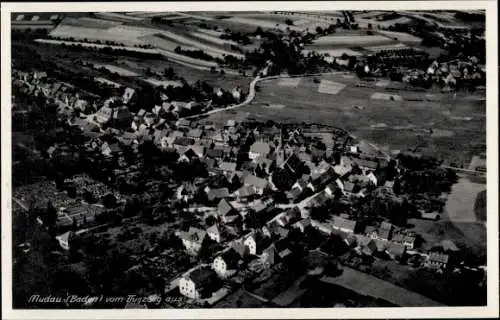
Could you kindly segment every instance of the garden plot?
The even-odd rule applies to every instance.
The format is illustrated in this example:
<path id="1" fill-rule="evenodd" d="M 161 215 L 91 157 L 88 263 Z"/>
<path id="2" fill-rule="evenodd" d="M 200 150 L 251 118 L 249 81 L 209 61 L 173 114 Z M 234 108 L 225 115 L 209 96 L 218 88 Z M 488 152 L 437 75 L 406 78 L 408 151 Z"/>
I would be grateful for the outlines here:
<path id="1" fill-rule="evenodd" d="M 347 86 L 344 84 L 328 80 L 326 80 L 322 79 L 319 86 L 318 87 L 318 91 L 319 93 L 323 93 L 335 95 L 341 91 Z"/>
<path id="2" fill-rule="evenodd" d="M 287 87 L 294 87 L 294 88 L 298 86 L 300 82 L 301 79 L 299 78 L 283 78 L 279 81 L 278 85 L 280 86 Z"/>
<path id="3" fill-rule="evenodd" d="M 403 100 L 402 96 L 392 94 L 375 92 L 371 97 L 371 99 L 376 100 L 388 100 L 401 101 Z"/>
<path id="4" fill-rule="evenodd" d="M 365 36 L 345 36 L 332 35 L 328 36 L 320 37 L 312 43 L 317 46 L 341 46 L 339 45 L 352 47 L 355 46 L 362 47 L 379 45 L 395 43 L 393 42 L 395 41 L 384 36 L 379 35 Z"/>
<path id="5" fill-rule="evenodd" d="M 138 76 L 138 74 L 134 72 L 127 69 L 126 69 L 112 65 L 106 64 L 94 64 L 94 68 L 99 69 L 103 67 L 111 72 L 119 74 L 121 76 L 125 76 L 129 77 Z"/>

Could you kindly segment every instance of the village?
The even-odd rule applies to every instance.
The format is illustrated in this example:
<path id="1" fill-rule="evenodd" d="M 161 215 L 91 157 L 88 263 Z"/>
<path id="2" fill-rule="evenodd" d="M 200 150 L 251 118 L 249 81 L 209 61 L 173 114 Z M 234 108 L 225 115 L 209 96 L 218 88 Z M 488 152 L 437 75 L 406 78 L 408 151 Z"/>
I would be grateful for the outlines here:
<path id="1" fill-rule="evenodd" d="M 39 71 L 31 74 L 19 74 L 14 84 L 21 93 L 29 90 L 48 107 L 55 104 L 54 116 L 58 118 L 57 134 L 40 156 L 52 170 L 51 184 L 39 188 L 46 192 L 28 206 L 39 208 L 38 224 L 53 235 L 61 250 L 77 261 L 90 254 L 89 246 L 98 239 L 116 236 L 115 241 L 136 241 L 150 225 L 158 231 L 141 253 L 127 257 L 123 273 L 147 273 L 161 279 L 159 288 L 143 283 L 145 295 L 159 295 L 164 297 L 161 307 L 217 307 L 242 289 L 265 306 L 291 306 L 308 291 L 300 287 L 298 280 L 340 286 L 352 291 L 357 289 L 336 279 L 343 269 L 391 282 L 389 276 L 370 270 L 373 262 L 382 265 L 386 274 L 392 268 L 414 270 L 424 269 L 437 274 L 485 273 L 479 268 L 465 264 L 458 246 L 451 240 L 431 243 L 410 228 L 406 220 L 413 218 L 438 221 L 441 214 L 440 196 L 457 178 L 452 169 L 442 169 L 436 161 L 409 153 L 388 155 L 365 141 L 356 139 L 341 129 L 317 124 L 290 124 L 229 121 L 221 126 L 206 121 L 181 118 L 173 121 L 166 115 L 178 106 L 166 97 L 162 105 L 132 113 L 127 107 L 135 92 L 127 88 L 122 95 L 106 99 L 93 115 L 82 114 L 85 104 L 74 90 L 60 90 L 65 87 Z M 409 298 L 388 294 L 382 296 L 361 290 L 367 304 L 384 302 L 393 305 L 427 303 L 442 305 L 422 296 Z M 25 204 L 30 201 L 20 188 L 13 193 L 16 201 Z M 72 141 L 64 140 L 69 131 Z M 48 84 L 58 90 L 46 90 Z M 29 248 L 30 244 L 22 243 L 20 247 Z M 394 294 L 403 288 L 391 289 Z M 141 307 L 159 307 L 145 304 Z"/>

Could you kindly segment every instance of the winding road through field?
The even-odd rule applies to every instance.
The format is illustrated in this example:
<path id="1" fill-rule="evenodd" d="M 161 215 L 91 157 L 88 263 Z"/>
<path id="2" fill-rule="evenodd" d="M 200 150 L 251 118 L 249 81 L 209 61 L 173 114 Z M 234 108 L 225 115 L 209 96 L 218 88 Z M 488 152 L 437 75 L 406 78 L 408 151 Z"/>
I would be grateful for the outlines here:
<path id="1" fill-rule="evenodd" d="M 265 77 L 261 77 L 260 74 L 267 73 L 268 65 L 252 80 L 249 86 L 249 92 L 245 100 L 238 104 L 212 110 L 204 113 L 183 117 L 183 119 L 194 119 L 205 116 L 220 112 L 234 109 L 245 106 L 252 102 L 255 97 L 256 93 L 255 88 L 258 82 L 269 80 L 284 78 L 289 78 L 306 77 L 328 75 L 336 74 L 339 72 L 330 72 L 310 74 L 296 75 L 281 75 Z"/>

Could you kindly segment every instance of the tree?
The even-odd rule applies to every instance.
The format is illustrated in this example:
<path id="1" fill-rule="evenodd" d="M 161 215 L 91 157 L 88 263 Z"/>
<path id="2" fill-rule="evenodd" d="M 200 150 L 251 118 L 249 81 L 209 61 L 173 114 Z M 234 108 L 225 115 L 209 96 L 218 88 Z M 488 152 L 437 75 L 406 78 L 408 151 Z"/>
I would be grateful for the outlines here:
<path id="1" fill-rule="evenodd" d="M 292 20 L 290 19 L 286 19 L 285 22 L 286 25 L 290 26 L 294 24 Z"/>

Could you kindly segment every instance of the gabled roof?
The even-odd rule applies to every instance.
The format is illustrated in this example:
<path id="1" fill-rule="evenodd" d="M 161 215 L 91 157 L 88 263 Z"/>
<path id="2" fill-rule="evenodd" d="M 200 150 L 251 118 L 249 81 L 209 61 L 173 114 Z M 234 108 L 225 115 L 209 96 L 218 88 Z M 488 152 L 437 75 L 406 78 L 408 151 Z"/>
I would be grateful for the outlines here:
<path id="1" fill-rule="evenodd" d="M 227 269 L 235 269 L 238 265 L 239 259 L 240 261 L 241 256 L 235 249 L 231 248 L 230 248 L 222 253 L 221 252 L 220 258 L 222 258 L 226 264 L 227 265 Z"/>
<path id="2" fill-rule="evenodd" d="M 343 217 L 334 217 L 333 220 L 332 224 L 335 228 L 339 228 L 346 229 L 354 230 L 354 229 L 356 225 L 356 221 L 342 218 Z"/>
<path id="3" fill-rule="evenodd" d="M 250 174 L 246 176 L 244 180 L 244 184 L 247 185 L 255 186 L 257 188 L 263 189 L 267 187 L 268 185 L 268 181 L 264 179 L 254 176 L 256 175 Z"/>
<path id="4" fill-rule="evenodd" d="M 216 224 L 215 224 L 211 226 L 206 230 L 207 233 L 220 234 L 219 230 Z"/>
<path id="5" fill-rule="evenodd" d="M 254 187 L 252 186 L 243 186 L 237 190 L 237 192 L 238 196 L 242 197 L 246 197 L 251 196 L 256 194 L 256 191 Z"/>
<path id="6" fill-rule="evenodd" d="M 173 143 L 174 145 L 187 146 L 193 144 L 193 140 L 188 138 L 182 137 L 176 137 Z"/>
<path id="7" fill-rule="evenodd" d="M 446 264 L 449 262 L 449 255 L 444 253 L 434 252 L 430 252 L 428 257 L 429 261 L 434 262 L 436 262 Z"/>
<path id="8" fill-rule="evenodd" d="M 209 285 L 217 279 L 217 275 L 213 269 L 206 267 L 201 267 L 192 271 L 187 275 L 185 277 L 190 279 L 195 283 L 197 291 L 204 287 Z"/>
<path id="9" fill-rule="evenodd" d="M 387 248 L 388 249 L 386 249 L 388 253 L 396 257 L 400 257 L 405 253 L 406 249 L 407 248 L 403 245 L 398 243 L 391 242 Z"/>
<path id="10" fill-rule="evenodd" d="M 231 211 L 235 210 L 234 208 L 227 200 L 223 199 L 219 202 L 217 209 L 218 208 L 219 215 L 224 216 L 231 212 Z"/>
<path id="11" fill-rule="evenodd" d="M 213 148 L 215 149 L 208 149 L 206 152 L 206 156 L 209 157 L 216 158 L 220 158 L 224 156 L 224 152 L 223 149 L 217 148 Z"/>
<path id="12" fill-rule="evenodd" d="M 217 189 L 212 189 L 208 191 L 207 195 L 210 201 L 218 198 L 222 198 L 229 197 L 229 192 L 228 188 L 221 188 Z"/>

